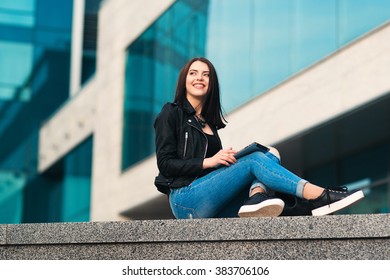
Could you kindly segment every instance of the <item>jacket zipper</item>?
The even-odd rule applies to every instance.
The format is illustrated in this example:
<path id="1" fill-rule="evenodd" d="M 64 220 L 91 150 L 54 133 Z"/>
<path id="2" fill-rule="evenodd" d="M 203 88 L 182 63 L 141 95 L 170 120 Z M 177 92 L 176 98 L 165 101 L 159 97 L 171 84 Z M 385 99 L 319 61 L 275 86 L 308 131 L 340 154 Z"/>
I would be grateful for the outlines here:
<path id="1" fill-rule="evenodd" d="M 202 133 L 206 140 L 206 144 L 203 158 L 205 158 L 207 153 L 208 144 L 208 140 L 206 135 L 205 135 L 203 131 L 194 125 L 192 124 L 188 124 L 193 127 Z M 199 177 L 195 177 L 191 183 L 188 185 L 191 185 L 193 181 L 194 181 Z"/>
<path id="2" fill-rule="evenodd" d="M 188 124 L 196 129 L 202 133 L 206 140 L 206 143 L 205 150 L 203 158 L 205 158 L 207 153 L 208 144 L 208 140 L 207 137 L 203 131 L 203 130 L 200 129 L 194 125 L 190 123 L 188 123 Z M 222 149 L 222 144 L 220 139 L 218 138 L 220 137 L 217 137 L 219 141 L 220 146 Z M 194 181 L 199 177 L 197 177 L 188 185 L 191 185 L 193 181 Z M 186 132 L 186 136 L 188 137 L 188 132 Z M 214 134 L 214 131 L 213 132 Z M 186 145 L 185 146 L 186 148 Z"/>
<path id="3" fill-rule="evenodd" d="M 195 125 L 189 124 L 189 125 L 193 127 L 202 133 L 206 140 L 206 143 L 205 150 L 203 158 L 205 158 L 207 153 L 208 144 L 208 140 L 206 136 L 203 131 L 196 127 Z"/>
<path id="4" fill-rule="evenodd" d="M 185 158 L 187 148 L 188 136 L 188 131 L 186 131 L 185 134 L 185 140 L 184 149 L 183 158 Z"/>

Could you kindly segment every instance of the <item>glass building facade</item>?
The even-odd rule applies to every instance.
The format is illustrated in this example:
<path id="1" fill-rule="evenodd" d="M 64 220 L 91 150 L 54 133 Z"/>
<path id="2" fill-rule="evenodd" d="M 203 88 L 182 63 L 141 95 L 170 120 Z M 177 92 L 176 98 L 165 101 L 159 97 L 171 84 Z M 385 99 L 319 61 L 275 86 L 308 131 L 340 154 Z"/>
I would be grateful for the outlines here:
<path id="1" fill-rule="evenodd" d="M 94 76 L 96 69 L 96 61 L 98 24 L 98 13 L 100 5 L 102 0 L 86 0 L 84 10 L 83 35 L 83 47 L 82 52 L 81 75 L 81 84 L 85 83 Z"/>
<path id="2" fill-rule="evenodd" d="M 383 0 L 293 0 L 289 1 L 249 0 L 238 1 L 232 0 L 208 0 L 200 1 L 178 0 L 168 9 L 135 41 L 128 47 L 126 72 L 122 166 L 123 170 L 142 159 L 154 153 L 154 136 L 153 121 L 165 102 L 172 101 L 174 97 L 176 79 L 181 68 L 188 59 L 194 56 L 206 56 L 213 62 L 218 72 L 222 95 L 222 104 L 226 112 L 230 112 L 323 59 L 367 33 L 390 20 L 390 2 Z M 389 158 L 388 153 L 390 138 L 385 146 L 365 148 L 348 156 L 341 155 L 330 162 L 307 166 L 300 174 L 320 183 L 333 185 L 353 183 L 359 187 L 367 186 L 367 182 L 378 181 L 374 178 L 387 178 L 389 174 Z M 375 196 L 382 197 L 383 202 L 374 209 L 357 210 L 354 208 L 350 211 L 386 212 L 390 203 L 388 183 L 384 183 L 384 187 L 372 189 L 371 198 Z M 366 160 L 380 160 L 384 169 L 360 170 L 358 162 Z M 322 171 L 330 175 L 330 177 L 321 176 Z M 360 174 L 355 178 L 352 174 Z M 363 179 L 359 179 L 364 172 Z M 335 180 L 328 180 L 333 176 Z"/>
<path id="3" fill-rule="evenodd" d="M 39 130 L 43 122 L 50 118 L 69 98 L 70 61 L 71 49 L 73 0 L 60 1 L 40 0 L 0 0 L 0 143 L 0 213 L 0 223 L 83 221 L 89 221 L 90 190 L 92 153 L 92 138 L 83 143 L 58 162 L 48 171 L 42 174 L 37 172 Z M 90 44 L 85 47 L 84 54 L 86 66 L 83 73 L 84 81 L 94 73 L 94 57 L 90 50 L 97 46 Z M 91 35 L 92 41 L 97 39 Z M 85 10 L 90 12 L 93 8 Z"/>
<path id="4" fill-rule="evenodd" d="M 204 56 L 205 52 L 208 0 L 200 1 L 178 1 L 153 24 L 136 40 L 129 46 L 126 64 L 126 77 L 124 111 L 124 120 L 122 168 L 126 168 L 151 154 L 154 146 L 154 139 L 152 132 L 154 120 L 163 103 L 172 99 L 172 95 L 175 90 L 175 84 L 179 70 L 191 56 Z"/>

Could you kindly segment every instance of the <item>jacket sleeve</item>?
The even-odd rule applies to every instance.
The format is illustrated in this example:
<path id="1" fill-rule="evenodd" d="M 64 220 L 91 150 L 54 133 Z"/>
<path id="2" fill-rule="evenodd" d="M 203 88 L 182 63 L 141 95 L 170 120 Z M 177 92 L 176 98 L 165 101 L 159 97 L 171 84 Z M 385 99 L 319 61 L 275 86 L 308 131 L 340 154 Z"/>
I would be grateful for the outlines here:
<path id="1" fill-rule="evenodd" d="M 178 143 L 179 139 L 178 132 L 178 106 L 168 103 L 163 108 L 159 115 L 157 117 L 154 124 L 156 135 L 155 141 L 156 143 L 156 153 L 158 169 L 164 175 L 168 177 L 181 177 L 190 176 L 195 177 L 199 175 L 203 172 L 202 165 L 203 167 L 203 158 L 183 159 L 178 156 Z"/>

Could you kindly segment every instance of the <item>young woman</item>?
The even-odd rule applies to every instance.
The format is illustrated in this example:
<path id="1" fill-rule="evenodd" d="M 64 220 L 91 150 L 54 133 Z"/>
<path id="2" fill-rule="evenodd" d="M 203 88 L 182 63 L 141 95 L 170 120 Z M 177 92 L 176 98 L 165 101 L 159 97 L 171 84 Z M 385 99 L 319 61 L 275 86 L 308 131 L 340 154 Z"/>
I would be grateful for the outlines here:
<path id="1" fill-rule="evenodd" d="M 333 189 L 323 188 L 298 177 L 280 165 L 279 154 L 272 146 L 268 152 L 255 152 L 236 160 L 235 155 L 237 151 L 232 148 L 223 149 L 218 133 L 218 129 L 224 128 L 226 121 L 223 116 L 221 108 L 219 86 L 216 70 L 211 62 L 205 58 L 200 57 L 191 59 L 182 69 L 179 75 L 174 103 L 166 103 L 155 121 L 157 166 L 160 172 L 156 179 L 155 183 L 159 190 L 169 195 L 170 206 L 175 217 L 179 219 L 190 218 L 234 217 L 247 217 L 278 216 L 282 213 L 284 206 L 283 200 L 272 196 L 269 191 L 285 193 L 302 199 L 310 206 L 313 215 L 326 215 L 346 207 L 364 197 L 362 191 L 350 192 L 343 188 Z"/>

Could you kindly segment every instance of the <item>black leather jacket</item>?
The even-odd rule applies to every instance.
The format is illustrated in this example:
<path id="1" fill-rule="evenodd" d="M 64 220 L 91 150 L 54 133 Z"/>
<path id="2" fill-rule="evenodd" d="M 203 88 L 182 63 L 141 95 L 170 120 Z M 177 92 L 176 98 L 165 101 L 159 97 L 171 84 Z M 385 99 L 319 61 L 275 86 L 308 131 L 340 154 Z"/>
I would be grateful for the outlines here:
<path id="1" fill-rule="evenodd" d="M 162 190 L 159 187 L 159 182 L 167 182 L 167 188 L 176 188 L 186 186 L 198 177 L 201 177 L 209 171 L 202 168 L 207 149 L 208 143 L 207 138 L 195 117 L 195 110 L 187 100 L 183 108 L 174 103 L 169 103 L 165 104 L 156 119 L 154 124 L 156 135 L 156 147 L 157 165 L 160 172 L 156 179 L 155 183 L 158 189 L 165 193 L 169 193 L 168 189 Z M 216 127 L 210 126 L 214 134 L 217 138 L 220 144 L 220 148 L 222 148 L 221 140 L 218 135 Z"/>

